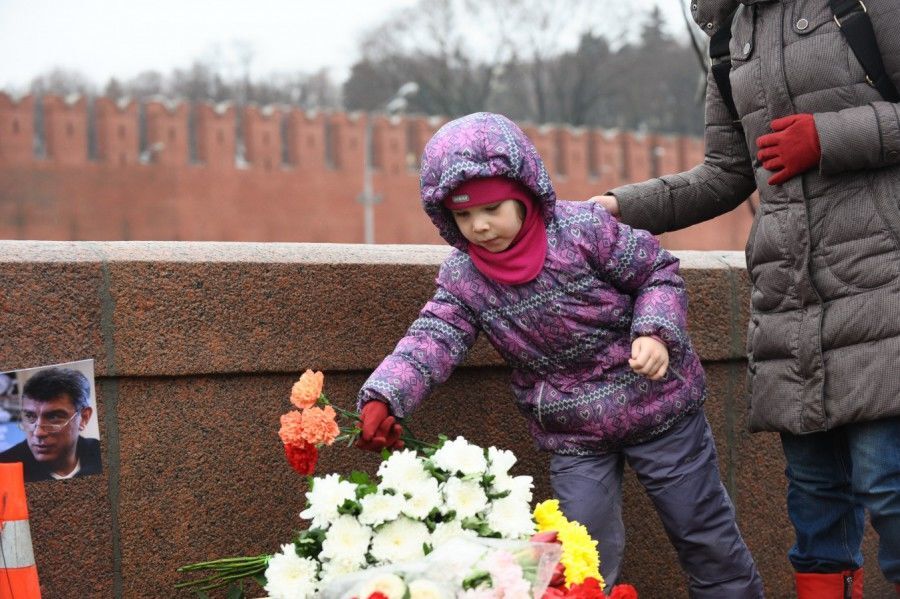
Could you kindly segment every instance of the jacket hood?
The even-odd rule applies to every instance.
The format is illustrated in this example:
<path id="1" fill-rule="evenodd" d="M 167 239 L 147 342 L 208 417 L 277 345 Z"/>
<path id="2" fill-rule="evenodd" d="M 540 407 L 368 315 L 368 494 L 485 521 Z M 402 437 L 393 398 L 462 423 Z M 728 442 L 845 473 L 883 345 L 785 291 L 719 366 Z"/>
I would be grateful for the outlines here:
<path id="1" fill-rule="evenodd" d="M 437 131 L 425 147 L 421 161 L 420 184 L 423 207 L 443 238 L 451 245 L 463 251 L 467 250 L 467 242 L 458 229 L 448 209 L 443 206 L 443 201 L 452 190 L 465 181 L 476 178 L 502 176 L 513 178 L 532 192 L 546 225 L 552 221 L 556 200 L 556 195 L 547 172 L 535 146 L 518 126 L 505 116 L 483 112 L 468 115 L 447 123 Z"/>

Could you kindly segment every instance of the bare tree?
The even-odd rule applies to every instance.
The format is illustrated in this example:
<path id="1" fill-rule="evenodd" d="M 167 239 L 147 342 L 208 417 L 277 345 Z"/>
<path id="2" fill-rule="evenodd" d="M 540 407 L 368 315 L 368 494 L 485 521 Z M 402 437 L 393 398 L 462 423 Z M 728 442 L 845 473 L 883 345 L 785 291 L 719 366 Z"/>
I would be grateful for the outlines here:
<path id="1" fill-rule="evenodd" d="M 589 125 L 647 126 L 675 132 L 695 129 L 698 111 L 692 99 L 696 76 L 688 46 L 667 34 L 659 9 L 639 16 L 632 4 L 605 0 L 497 0 L 489 4 L 472 0 L 421 0 L 412 8 L 394 13 L 366 35 L 361 44 L 362 59 L 355 65 L 343 91 L 347 108 L 377 110 L 404 81 L 416 81 L 420 91 L 409 102 L 413 110 L 452 117 L 479 110 L 495 110 L 521 120 Z M 689 98 L 684 99 L 684 85 L 690 87 Z"/>
<path id="2" fill-rule="evenodd" d="M 47 94 L 67 95 L 72 94 L 91 95 L 96 94 L 97 88 L 96 84 L 83 74 L 75 70 L 55 68 L 34 78 L 30 85 L 30 92 L 36 95 Z"/>
<path id="3" fill-rule="evenodd" d="M 471 26 L 478 17 L 470 11 L 477 4 L 468 0 L 420 0 L 418 5 L 395 13 L 365 36 L 361 43 L 362 62 L 354 72 L 370 82 L 379 96 L 363 100 L 364 91 L 355 81 L 344 88 L 349 107 L 380 106 L 407 80 L 419 83 L 419 93 L 409 98 L 410 109 L 430 113 L 454 115 L 483 108 L 492 89 L 492 84 L 504 61 L 496 56 L 486 61 L 480 53 L 479 27 Z M 496 53 L 501 45 L 487 51 Z"/>

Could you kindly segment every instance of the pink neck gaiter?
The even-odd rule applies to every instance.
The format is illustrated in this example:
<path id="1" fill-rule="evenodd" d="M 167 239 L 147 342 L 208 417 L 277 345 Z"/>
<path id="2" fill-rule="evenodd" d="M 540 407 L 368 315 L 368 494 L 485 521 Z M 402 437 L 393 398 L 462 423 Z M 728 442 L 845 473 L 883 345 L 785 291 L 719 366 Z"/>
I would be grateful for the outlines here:
<path id="1" fill-rule="evenodd" d="M 509 285 L 520 285 L 534 280 L 543 267 L 546 257 L 548 243 L 546 229 L 538 206 L 531 193 L 516 181 L 501 177 L 471 180 L 463 184 L 449 196 L 448 200 L 463 191 L 474 200 L 466 205 L 481 205 L 507 199 L 515 199 L 524 205 L 526 213 L 520 230 L 509 247 L 504 251 L 495 253 L 471 243 L 467 249 L 474 264 L 481 273 L 494 281 Z M 449 207 L 461 208 L 460 204 L 448 201 L 444 204 Z"/>

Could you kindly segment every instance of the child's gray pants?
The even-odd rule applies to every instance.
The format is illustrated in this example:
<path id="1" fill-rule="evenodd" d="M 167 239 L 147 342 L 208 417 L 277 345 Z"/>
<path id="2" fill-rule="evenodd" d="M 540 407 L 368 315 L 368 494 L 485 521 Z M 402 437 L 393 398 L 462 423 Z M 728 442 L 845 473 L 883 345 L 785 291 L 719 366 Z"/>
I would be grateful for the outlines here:
<path id="1" fill-rule="evenodd" d="M 584 524 L 598 544 L 601 562 L 600 570 L 608 585 L 607 592 L 618 581 L 625 544 L 625 532 L 622 520 L 622 477 L 624 460 L 631 466 L 652 502 L 677 553 L 682 568 L 687 573 L 691 598 L 729 599 L 758 598 L 763 596 L 763 586 L 753 560 L 736 525 L 734 508 L 720 479 L 714 442 L 707 420 L 702 410 L 686 417 L 660 438 L 603 455 L 585 456 L 554 455 L 551 460 L 551 484 L 566 517 Z M 630 534 L 641 534 L 638 529 Z"/>

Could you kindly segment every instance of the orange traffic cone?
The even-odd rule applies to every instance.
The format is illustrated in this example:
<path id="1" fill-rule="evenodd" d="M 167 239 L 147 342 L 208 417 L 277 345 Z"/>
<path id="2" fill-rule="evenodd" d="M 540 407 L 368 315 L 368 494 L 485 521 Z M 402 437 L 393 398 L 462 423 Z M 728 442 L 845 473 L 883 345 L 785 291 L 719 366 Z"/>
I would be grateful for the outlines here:
<path id="1" fill-rule="evenodd" d="M 0 463 L 0 599 L 40 599 L 41 595 L 31 539 L 23 475 L 23 463 Z"/>

